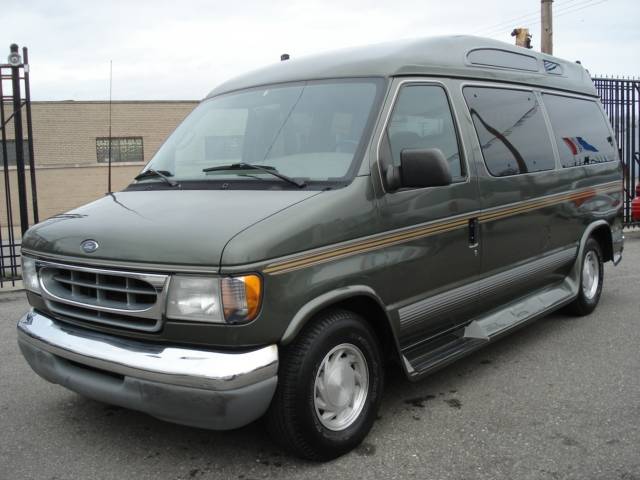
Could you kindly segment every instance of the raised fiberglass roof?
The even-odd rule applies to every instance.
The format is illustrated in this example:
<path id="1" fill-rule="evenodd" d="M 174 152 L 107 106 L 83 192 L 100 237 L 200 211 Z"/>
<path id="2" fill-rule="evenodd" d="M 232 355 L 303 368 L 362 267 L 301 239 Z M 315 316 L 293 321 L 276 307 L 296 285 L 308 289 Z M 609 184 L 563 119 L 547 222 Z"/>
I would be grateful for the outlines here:
<path id="1" fill-rule="evenodd" d="M 492 39 L 461 35 L 402 40 L 398 41 L 340 50 L 298 58 L 293 55 L 291 59 L 265 67 L 227 81 L 213 90 L 209 96 L 250 87 L 287 82 L 317 79 L 378 76 L 387 77 L 416 75 L 427 76 L 443 76 L 505 81 L 563 90 L 589 95 L 598 96 L 587 71 L 579 64 Z"/>

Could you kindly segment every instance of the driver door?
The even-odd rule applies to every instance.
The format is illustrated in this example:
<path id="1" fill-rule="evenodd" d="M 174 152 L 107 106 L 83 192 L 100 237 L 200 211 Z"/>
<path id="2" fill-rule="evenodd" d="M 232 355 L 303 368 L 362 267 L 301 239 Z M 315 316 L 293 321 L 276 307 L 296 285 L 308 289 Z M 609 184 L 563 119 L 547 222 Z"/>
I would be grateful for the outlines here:
<path id="1" fill-rule="evenodd" d="M 380 142 L 378 163 L 383 177 L 386 165 L 400 166 L 400 153 L 403 149 L 436 148 L 441 150 L 448 162 L 453 181 L 451 185 L 423 188 L 404 188 L 394 191 L 385 191 L 379 199 L 380 217 L 384 231 L 398 232 L 399 238 L 407 239 L 387 248 L 388 260 L 386 290 L 387 304 L 393 306 L 399 317 L 400 346 L 404 350 L 426 338 L 456 327 L 470 317 L 475 307 L 458 294 L 462 287 L 471 285 L 480 272 L 476 215 L 479 208 L 477 181 L 474 169 L 469 168 L 450 99 L 445 84 L 437 81 L 398 81 L 396 98 Z"/>

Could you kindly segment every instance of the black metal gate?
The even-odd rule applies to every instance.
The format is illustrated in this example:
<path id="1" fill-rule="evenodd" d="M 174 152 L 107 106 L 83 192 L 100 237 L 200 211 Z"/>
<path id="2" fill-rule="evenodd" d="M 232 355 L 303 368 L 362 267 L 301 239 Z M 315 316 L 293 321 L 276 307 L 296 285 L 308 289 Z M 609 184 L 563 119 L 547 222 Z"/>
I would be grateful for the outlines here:
<path id="1" fill-rule="evenodd" d="M 4 184 L 4 208 L 0 208 L 0 288 L 9 285 L 15 286 L 21 274 L 20 263 L 20 246 L 22 236 L 29 226 L 29 217 L 31 212 L 34 224 L 38 222 L 37 190 L 36 185 L 30 98 L 28 54 L 27 48 L 23 47 L 21 56 L 17 45 L 11 44 L 7 64 L 0 64 L 0 154 L 2 161 Z M 29 165 L 30 199 L 29 203 L 25 164 Z"/>
<path id="2" fill-rule="evenodd" d="M 640 222 L 634 222 L 631 216 L 631 202 L 635 196 L 639 184 L 640 166 L 640 79 L 598 77 L 593 80 L 613 127 L 620 152 L 620 156 L 624 166 L 624 194 L 625 199 L 624 212 L 625 226 L 640 225 Z"/>

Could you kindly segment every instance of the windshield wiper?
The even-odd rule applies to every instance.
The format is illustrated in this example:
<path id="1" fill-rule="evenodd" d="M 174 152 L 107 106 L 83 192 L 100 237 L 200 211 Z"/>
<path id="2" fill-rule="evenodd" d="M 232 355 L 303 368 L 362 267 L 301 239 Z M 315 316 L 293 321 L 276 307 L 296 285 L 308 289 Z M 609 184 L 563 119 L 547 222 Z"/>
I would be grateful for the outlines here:
<path id="1" fill-rule="evenodd" d="M 248 163 L 236 163 L 234 164 L 223 165 L 205 168 L 202 171 L 206 173 L 208 172 L 219 171 L 238 170 L 253 169 L 268 173 L 300 188 L 307 186 L 306 182 L 294 179 L 277 171 L 276 167 L 265 165 L 259 165 Z"/>
<path id="2" fill-rule="evenodd" d="M 135 177 L 134 176 L 134 180 L 139 180 L 152 177 L 157 177 L 166 183 L 173 187 L 177 186 L 179 184 L 167 177 L 172 176 L 170 172 L 163 170 L 147 169 Z"/>

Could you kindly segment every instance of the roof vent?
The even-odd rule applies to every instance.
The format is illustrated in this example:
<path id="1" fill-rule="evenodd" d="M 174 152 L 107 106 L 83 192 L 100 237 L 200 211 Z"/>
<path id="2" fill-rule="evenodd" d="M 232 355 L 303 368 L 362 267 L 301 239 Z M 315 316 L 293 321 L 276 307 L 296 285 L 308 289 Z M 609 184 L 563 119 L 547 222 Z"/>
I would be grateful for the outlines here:
<path id="1" fill-rule="evenodd" d="M 516 70 L 536 72 L 539 71 L 538 61 L 534 56 L 523 53 L 516 52 L 494 48 L 479 48 L 470 51 L 467 55 L 467 59 L 472 65 L 494 67 Z"/>
<path id="2" fill-rule="evenodd" d="M 284 53 L 280 56 L 280 60 L 283 61 L 285 61 L 290 59 L 290 55 L 288 53 Z"/>

